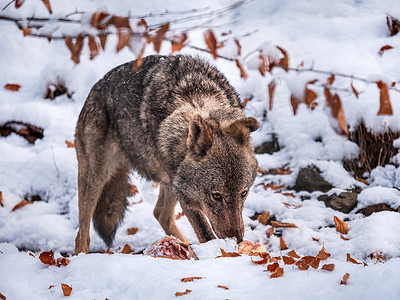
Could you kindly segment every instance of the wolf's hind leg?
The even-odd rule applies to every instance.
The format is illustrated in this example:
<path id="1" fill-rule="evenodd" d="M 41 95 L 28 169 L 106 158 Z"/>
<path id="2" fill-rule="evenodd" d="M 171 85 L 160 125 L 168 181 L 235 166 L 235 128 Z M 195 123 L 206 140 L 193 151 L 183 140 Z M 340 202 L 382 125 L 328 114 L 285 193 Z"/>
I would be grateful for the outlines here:
<path id="1" fill-rule="evenodd" d="M 184 242 L 189 243 L 185 237 L 181 233 L 175 222 L 175 215 L 174 213 L 176 204 L 178 203 L 178 200 L 170 190 L 170 188 L 167 184 L 161 183 L 160 188 L 158 200 L 155 208 L 153 212 L 154 215 L 159 222 L 162 227 L 167 235 L 172 235 Z"/>

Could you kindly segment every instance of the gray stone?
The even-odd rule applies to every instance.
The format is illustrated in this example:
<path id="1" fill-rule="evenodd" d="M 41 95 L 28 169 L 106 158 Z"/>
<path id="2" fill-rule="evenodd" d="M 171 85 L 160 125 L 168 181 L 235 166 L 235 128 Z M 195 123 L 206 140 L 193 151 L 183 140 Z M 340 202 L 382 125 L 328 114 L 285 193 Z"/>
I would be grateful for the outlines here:
<path id="1" fill-rule="evenodd" d="M 381 204 L 377 204 L 366 207 L 357 211 L 357 213 L 361 213 L 365 216 L 369 216 L 374 213 L 376 212 L 385 211 L 396 211 L 393 209 L 388 205 L 384 203 L 379 203 Z"/>
<path id="2" fill-rule="evenodd" d="M 262 154 L 266 153 L 271 154 L 280 150 L 280 146 L 279 145 L 278 140 L 275 134 L 272 134 L 272 141 L 268 141 L 255 148 L 255 153 L 258 154 Z"/>
<path id="3" fill-rule="evenodd" d="M 319 169 L 314 166 L 310 166 L 305 168 L 301 169 L 297 177 L 295 185 L 293 188 L 296 192 L 304 191 L 311 192 L 318 191 L 327 192 L 334 187 L 322 177 L 320 173 L 321 173 Z"/>
<path id="4" fill-rule="evenodd" d="M 329 196 L 327 195 L 322 195 L 317 199 L 325 202 L 326 206 L 338 211 L 345 213 L 348 213 L 354 209 L 357 205 L 357 199 L 358 193 L 354 192 L 343 192 L 338 195 L 334 194 Z"/>

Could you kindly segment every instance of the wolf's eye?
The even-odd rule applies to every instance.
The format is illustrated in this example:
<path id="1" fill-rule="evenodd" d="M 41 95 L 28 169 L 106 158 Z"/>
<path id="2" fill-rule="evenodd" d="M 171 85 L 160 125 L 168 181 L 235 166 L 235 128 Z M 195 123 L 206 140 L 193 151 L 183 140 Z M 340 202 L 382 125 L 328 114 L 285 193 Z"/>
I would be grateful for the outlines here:
<path id="1" fill-rule="evenodd" d="M 246 197 L 246 196 L 248 192 L 246 189 L 245 192 L 244 190 L 241 194 L 241 198 L 242 196 L 243 198 Z"/>
<path id="2" fill-rule="evenodd" d="M 222 199 L 222 197 L 220 193 L 212 193 L 212 198 L 213 196 L 214 200 L 221 201 Z"/>

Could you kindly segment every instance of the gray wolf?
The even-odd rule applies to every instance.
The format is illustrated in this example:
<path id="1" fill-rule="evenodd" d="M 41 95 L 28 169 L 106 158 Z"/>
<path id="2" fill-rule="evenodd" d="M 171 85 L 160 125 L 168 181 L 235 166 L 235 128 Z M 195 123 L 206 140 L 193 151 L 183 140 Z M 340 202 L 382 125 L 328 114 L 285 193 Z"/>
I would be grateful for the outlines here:
<path id="1" fill-rule="evenodd" d="M 146 179 L 160 182 L 159 198 L 154 210 L 154 215 L 166 233 L 187 242 L 175 223 L 174 209 L 178 201 L 201 243 L 216 238 L 236 237 L 238 243 L 243 239 L 244 229 L 242 217 L 243 205 L 249 190 L 255 179 L 257 166 L 249 133 L 259 128 L 259 122 L 251 117 L 246 118 L 241 110 L 239 97 L 222 73 L 205 61 L 188 56 L 149 56 L 144 58 L 138 71 L 133 71 L 134 60 L 113 69 L 94 85 L 81 111 L 76 129 L 75 142 L 78 164 L 79 229 L 75 242 L 75 253 L 89 252 L 89 229 L 92 218 L 94 227 L 107 246 L 111 246 L 118 226 L 123 218 L 127 205 L 127 197 L 129 188 L 128 174 L 133 169 Z"/>

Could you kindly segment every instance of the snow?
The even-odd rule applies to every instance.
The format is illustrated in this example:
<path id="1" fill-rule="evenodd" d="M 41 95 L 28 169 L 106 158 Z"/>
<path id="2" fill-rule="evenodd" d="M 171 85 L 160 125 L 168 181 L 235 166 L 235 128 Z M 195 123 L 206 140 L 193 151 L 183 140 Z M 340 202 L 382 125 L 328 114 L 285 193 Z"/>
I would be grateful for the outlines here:
<path id="1" fill-rule="evenodd" d="M 265 266 L 254 265 L 248 255 L 234 258 L 218 258 L 221 247 L 227 251 L 237 251 L 234 240 L 214 240 L 200 245 L 186 217 L 181 217 L 176 223 L 191 245 L 199 260 L 180 261 L 143 255 L 120 254 L 120 249 L 127 243 L 137 254 L 166 235 L 152 214 L 158 193 L 158 187 L 132 172 L 130 181 L 138 187 L 139 193 L 128 199 L 131 204 L 117 233 L 112 251 L 119 252 L 113 255 L 99 254 L 106 246 L 91 227 L 91 254 L 72 256 L 78 224 L 77 163 L 75 149 L 66 147 L 65 140 L 73 142 L 75 126 L 81 108 L 93 84 L 112 68 L 134 58 L 134 54 L 126 48 L 115 54 L 116 38 L 109 36 L 105 51 L 93 60 L 89 60 L 89 49 L 85 44 L 80 62 L 77 66 L 69 59 L 71 54 L 63 41 L 24 37 L 13 23 L 0 21 L 0 86 L 10 83 L 21 84 L 21 89 L 17 93 L 0 88 L 0 125 L 10 121 L 21 121 L 44 129 L 44 137 L 31 144 L 15 133 L 0 139 L 0 189 L 5 207 L 0 207 L 0 292 L 10 299 L 58 299 L 63 297 L 60 283 L 69 284 L 73 289 L 70 299 L 175 299 L 175 293 L 191 290 L 186 299 L 256 299 L 266 297 L 277 299 L 397 299 L 400 292 L 398 281 L 400 277 L 400 214 L 394 211 L 377 212 L 368 217 L 355 213 L 360 209 L 384 202 L 396 211 L 400 205 L 400 153 L 394 157 L 391 164 L 373 169 L 367 179 L 369 186 L 358 181 L 343 168 L 342 160 L 357 158 L 360 148 L 335 132 L 336 123 L 323 97 L 323 85 L 329 75 L 310 72 L 285 72 L 277 67 L 263 78 L 258 71 L 259 51 L 280 60 L 282 53 L 274 47 L 279 46 L 288 51 L 291 67 L 310 68 L 353 75 L 371 80 L 399 83 L 398 64 L 400 41 L 398 36 L 390 37 L 386 25 L 386 13 L 399 16 L 397 0 L 330 1 L 256 0 L 225 16 L 210 22 L 217 35 L 230 30 L 238 37 L 258 29 L 254 34 L 239 39 L 242 46 L 242 58 L 253 51 L 243 62 L 250 78 L 243 80 L 235 64 L 221 59 L 213 62 L 212 57 L 185 47 L 183 53 L 200 56 L 212 62 L 227 76 L 242 98 L 252 97 L 245 109 L 245 115 L 256 117 L 263 125 L 253 136 L 253 144 L 257 146 L 277 135 L 281 150 L 272 154 L 256 155 L 260 167 L 266 170 L 290 167 L 290 174 L 258 176 L 244 207 L 245 239 L 263 244 L 273 256 L 284 255 L 292 249 L 300 255 L 317 255 L 323 245 L 332 256 L 320 264 L 335 263 L 334 272 L 311 269 L 302 272 L 295 267 L 281 264 L 284 270 L 284 277 L 271 280 Z M 390 89 L 393 116 L 376 116 L 379 109 L 379 91 L 376 85 L 337 77 L 332 87 L 338 88 L 346 119 L 351 131 L 362 122 L 375 132 L 400 130 L 400 93 Z M 120 15 L 138 15 L 168 11 L 179 11 L 210 6 L 214 11 L 231 4 L 228 0 L 190 2 L 169 0 L 162 3 L 154 0 L 138 3 L 133 8 L 131 0 L 105 1 L 50 1 L 56 17 L 79 10 L 89 13 L 75 16 L 90 33 L 89 12 L 104 11 Z M 357 206 L 349 215 L 333 210 L 317 199 L 321 192 L 289 194 L 301 168 L 313 165 L 319 168 L 323 177 L 335 187 L 330 194 L 361 187 Z M 50 16 L 42 1 L 26 1 L 18 11 L 12 3 L 1 15 L 23 18 L 31 16 Z M 293 223 L 299 228 L 275 229 L 275 233 L 282 236 L 290 249 L 281 251 L 279 236 L 266 236 L 272 226 L 260 224 L 253 216 L 268 210 L 278 221 Z M 290 105 L 291 92 L 299 97 L 304 94 L 304 85 L 316 78 L 318 82 L 307 86 L 318 94 L 316 109 L 311 110 L 301 103 L 295 116 Z M 39 253 L 53 249 L 55 256 L 68 255 L 71 262 L 66 267 L 46 266 L 38 260 Z M 58 27 L 52 23 L 37 32 L 61 34 L 75 32 L 80 24 L 62 24 Z M 49 84 L 66 86 L 72 98 L 62 95 L 52 101 L 43 98 Z M 350 230 L 344 240 L 334 227 L 334 216 L 346 221 Z M 202 28 L 189 34 L 189 44 L 205 48 Z M 237 53 L 236 43 L 231 39 L 217 53 L 235 58 Z M 23 198 L 38 194 L 43 200 L 11 211 Z M 268 85 L 274 78 L 276 83 L 273 109 L 268 112 Z M 369 257 L 371 253 L 382 253 L 388 260 L 378 264 Z M 263 188 L 269 182 L 285 185 L 282 192 Z M 176 17 L 155 15 L 147 20 L 154 24 Z M 346 263 L 347 252 L 356 260 L 368 262 L 368 266 Z M 183 284 L 179 279 L 198 275 L 205 278 Z M 346 286 L 339 283 L 346 272 L 351 276 Z M 139 227 L 136 235 L 127 235 L 127 228 Z M 360 94 L 357 100 L 350 89 L 350 81 Z M 377 55 L 383 45 L 390 45 L 394 48 Z M 164 42 L 161 53 L 168 54 L 171 46 Z M 199 25 L 202 21 L 192 20 L 187 26 Z M 0 0 L 0 9 L 8 4 L 9 0 Z M 152 47 L 147 47 L 146 54 L 152 54 Z M 400 149 L 400 138 L 393 145 Z M 180 30 L 183 23 L 171 26 Z M 221 289 L 218 285 L 228 286 L 229 290 Z"/>

